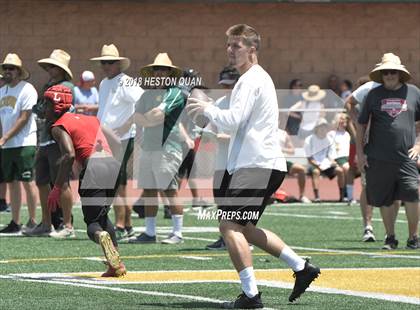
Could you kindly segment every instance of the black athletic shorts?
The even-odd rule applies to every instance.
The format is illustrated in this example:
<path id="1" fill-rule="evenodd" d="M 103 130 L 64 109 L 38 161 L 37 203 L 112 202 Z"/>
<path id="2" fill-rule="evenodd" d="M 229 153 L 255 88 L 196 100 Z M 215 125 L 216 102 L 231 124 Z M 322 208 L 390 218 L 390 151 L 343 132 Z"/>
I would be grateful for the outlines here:
<path id="1" fill-rule="evenodd" d="M 415 161 L 409 161 L 402 163 L 394 163 L 386 161 L 382 161 L 373 159 L 368 159 L 368 167 L 366 167 L 366 192 L 369 205 L 378 207 L 391 206 L 395 200 L 401 200 L 407 202 L 417 202 L 419 199 L 419 192 L 418 188 L 419 184 L 418 177 L 419 175 Z"/>
<path id="2" fill-rule="evenodd" d="M 183 152 L 186 152 L 186 155 L 178 171 L 178 177 L 181 179 L 185 178 L 189 178 L 191 173 L 195 158 L 195 153 L 194 149 L 183 148 Z"/>
<path id="3" fill-rule="evenodd" d="M 233 222 L 243 226 L 250 222 L 256 226 L 263 213 L 271 195 L 279 188 L 284 179 L 286 172 L 282 172 L 277 170 L 258 168 L 243 168 L 238 170 L 228 177 L 229 183 L 227 179 L 225 184 L 230 184 L 225 193 L 222 204 L 218 206 L 219 210 L 219 220 L 225 220 Z"/>

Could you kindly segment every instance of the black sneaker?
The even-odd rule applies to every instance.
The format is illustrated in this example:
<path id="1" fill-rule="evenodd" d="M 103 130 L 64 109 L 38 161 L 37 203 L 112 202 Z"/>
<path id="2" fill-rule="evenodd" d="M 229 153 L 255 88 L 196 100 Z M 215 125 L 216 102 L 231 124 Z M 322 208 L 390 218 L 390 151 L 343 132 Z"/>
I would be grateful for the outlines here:
<path id="1" fill-rule="evenodd" d="M 307 261 L 306 260 L 304 269 L 300 271 L 294 273 L 293 277 L 296 279 L 295 282 L 293 290 L 289 297 L 289 302 L 293 302 L 302 295 L 309 286 L 319 275 L 321 273 L 319 268 L 311 264 Z"/>
<path id="2" fill-rule="evenodd" d="M 252 309 L 263 308 L 264 306 L 261 299 L 261 292 L 254 296 L 255 297 L 249 298 L 245 293 L 241 292 L 243 293 L 239 295 L 235 301 L 230 302 L 226 302 L 222 304 L 222 308 L 227 309 Z"/>
<path id="3" fill-rule="evenodd" d="M 391 235 L 388 237 L 387 235 L 386 237 L 384 245 L 382 248 L 382 249 L 387 250 L 393 250 L 397 248 L 398 246 L 398 240 L 395 239 L 395 235 Z"/>
<path id="4" fill-rule="evenodd" d="M 226 248 L 226 246 L 224 242 L 223 237 L 218 237 L 220 238 L 216 241 L 210 244 L 205 247 L 208 250 L 225 250 Z"/>
<path id="5" fill-rule="evenodd" d="M 0 234 L 20 234 L 21 232 L 22 225 L 20 224 L 21 225 L 16 224 L 12 219 L 9 224 L 4 228 L 1 231 L 0 229 Z"/>
<path id="6" fill-rule="evenodd" d="M 412 239 L 408 239 L 407 242 L 406 248 L 409 249 L 419 249 L 420 247 L 419 240 L 417 236 L 413 236 L 413 238 Z"/>

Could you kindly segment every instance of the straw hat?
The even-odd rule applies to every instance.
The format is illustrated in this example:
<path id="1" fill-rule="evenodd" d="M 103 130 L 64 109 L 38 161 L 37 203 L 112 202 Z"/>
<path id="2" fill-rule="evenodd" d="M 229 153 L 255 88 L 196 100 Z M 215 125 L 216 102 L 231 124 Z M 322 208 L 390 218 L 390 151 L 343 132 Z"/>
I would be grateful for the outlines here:
<path id="1" fill-rule="evenodd" d="M 38 59 L 38 64 L 45 70 L 47 70 L 48 66 L 49 65 L 53 65 L 58 67 L 65 71 L 67 80 L 71 80 L 73 79 L 73 75 L 70 69 L 69 70 L 69 65 L 71 57 L 66 51 L 59 49 L 55 49 L 50 55 L 50 57 L 39 60 Z"/>
<path id="2" fill-rule="evenodd" d="M 101 56 L 99 57 L 90 58 L 91 61 L 98 61 L 98 62 L 102 60 L 113 60 L 120 61 L 121 67 L 121 71 L 123 71 L 127 70 L 130 65 L 130 59 L 129 59 L 125 57 L 121 57 L 119 56 L 119 52 L 117 48 L 114 44 L 107 45 L 105 44 L 102 48 L 101 52 Z"/>
<path id="3" fill-rule="evenodd" d="M 308 90 L 302 93 L 302 97 L 307 101 L 319 101 L 326 97 L 326 93 L 323 89 L 322 91 L 318 85 L 312 85 L 310 86 L 309 86 Z"/>
<path id="4" fill-rule="evenodd" d="M 3 66 L 4 65 L 10 65 L 18 67 L 21 71 L 21 78 L 22 80 L 26 80 L 30 77 L 30 73 L 22 66 L 22 62 L 18 55 L 13 53 L 8 53 L 10 54 L 7 54 L 3 62 L 3 63 L 0 64 L 0 74 L 4 75 Z"/>
<path id="5" fill-rule="evenodd" d="M 171 68 L 172 72 L 172 76 L 176 76 L 177 77 L 182 76 L 182 70 L 178 67 L 174 65 L 173 64 L 167 53 L 159 53 L 155 58 L 153 63 L 148 65 L 144 67 L 140 70 L 140 74 L 144 76 L 149 76 L 153 75 L 153 67 L 158 66 L 166 67 Z"/>
<path id="6" fill-rule="evenodd" d="M 400 58 L 396 55 L 392 53 L 385 53 L 381 59 L 381 63 L 377 64 L 375 68 L 370 72 L 369 76 L 371 80 L 379 83 L 383 83 L 382 75 L 380 71 L 385 70 L 396 70 L 400 72 L 400 79 L 402 83 L 406 82 L 410 80 L 411 76 L 407 69 L 401 63 Z"/>

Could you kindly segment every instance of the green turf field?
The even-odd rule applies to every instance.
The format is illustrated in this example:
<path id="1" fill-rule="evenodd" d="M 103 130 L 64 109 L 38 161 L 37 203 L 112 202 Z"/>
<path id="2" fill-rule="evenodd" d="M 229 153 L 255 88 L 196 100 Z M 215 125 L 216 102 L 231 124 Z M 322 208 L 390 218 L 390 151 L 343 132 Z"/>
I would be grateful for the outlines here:
<path id="1" fill-rule="evenodd" d="M 102 252 L 99 247 L 86 238 L 80 207 L 74 210 L 77 239 L 60 241 L 49 238 L 0 237 L 0 309 L 206 309 L 219 308 L 222 301 L 230 300 L 240 293 L 239 282 L 225 251 L 205 251 L 204 246 L 218 237 L 216 220 L 198 220 L 196 211 L 188 211 L 184 219 L 185 233 L 185 243 L 181 245 L 153 245 L 121 244 L 120 251 L 128 270 L 128 275 L 120 279 L 101 279 L 97 276 L 106 269 L 100 260 Z M 384 235 L 383 227 L 376 209 L 374 227 L 378 241 L 374 243 L 364 243 L 360 241 L 362 232 L 359 207 L 343 205 L 313 204 L 309 205 L 273 205 L 269 207 L 259 225 L 277 233 L 301 255 L 311 257 L 311 261 L 321 267 L 321 275 L 295 305 L 288 304 L 287 299 L 293 284 L 292 273 L 283 262 L 254 248 L 254 266 L 265 306 L 274 309 L 420 309 L 420 250 L 404 250 L 407 234 L 407 224 L 402 210 L 397 225 L 397 237 L 400 241 L 399 249 L 392 252 L 381 251 Z M 160 211 L 158 237 L 163 238 L 170 231 L 171 221 L 163 219 Z M 0 225 L 10 222 L 10 213 L 0 213 Z M 143 224 L 143 220 L 135 219 L 133 224 L 140 228 Z"/>

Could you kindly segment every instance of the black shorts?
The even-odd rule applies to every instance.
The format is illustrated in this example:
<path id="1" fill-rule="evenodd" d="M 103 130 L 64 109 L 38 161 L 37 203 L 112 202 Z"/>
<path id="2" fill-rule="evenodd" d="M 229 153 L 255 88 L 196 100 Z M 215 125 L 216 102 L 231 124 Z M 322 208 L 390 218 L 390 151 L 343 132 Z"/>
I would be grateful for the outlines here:
<path id="1" fill-rule="evenodd" d="M 214 200 L 217 205 L 222 205 L 223 203 L 223 198 L 224 198 L 229 185 L 230 180 L 230 176 L 227 170 L 217 170 L 214 172 L 213 181 L 213 194 Z"/>
<path id="2" fill-rule="evenodd" d="M 329 168 L 320 172 L 322 176 L 328 177 L 331 181 L 336 175 L 336 170 L 335 172 L 336 166 L 334 165 Z M 312 165 L 310 165 L 308 170 L 308 174 L 312 176 L 313 174 L 313 170 L 319 168 L 317 168 Z"/>
<path id="3" fill-rule="evenodd" d="M 195 159 L 195 153 L 194 149 L 183 148 L 183 152 L 186 152 L 186 155 L 178 171 L 178 175 L 179 179 L 188 178 L 189 178 L 192 170 Z"/>
<path id="4" fill-rule="evenodd" d="M 1 166 L 3 165 L 1 165 L 2 159 L 2 151 L 0 148 L 0 183 L 3 183 L 4 181 L 4 177 L 3 175 Z"/>
<path id="5" fill-rule="evenodd" d="M 122 140 L 121 143 L 121 147 L 124 152 L 124 155 L 121 162 L 119 177 L 119 184 L 122 185 L 127 185 L 128 178 L 128 174 L 127 169 L 128 162 L 133 152 L 134 148 L 134 138 L 128 138 L 130 139 Z"/>
<path id="6" fill-rule="evenodd" d="M 401 200 L 407 202 L 417 202 L 419 199 L 419 192 L 418 188 L 419 184 L 418 177 L 419 175 L 415 161 L 409 161 L 402 163 L 393 163 L 372 159 L 368 159 L 368 163 L 369 167 L 366 168 L 366 192 L 369 205 L 378 207 L 391 206 L 395 200 Z"/>
<path id="7" fill-rule="evenodd" d="M 57 143 L 53 143 L 45 146 L 40 146 L 37 151 L 35 161 L 35 177 L 36 185 L 47 185 L 55 182 L 60 163 L 61 153 L 59 147 Z M 69 175 L 67 182 L 69 181 L 70 177 Z"/>
<path id="8" fill-rule="evenodd" d="M 87 166 L 81 171 L 79 181 L 79 187 L 78 192 L 80 196 L 85 223 L 88 225 L 93 222 L 96 222 L 104 220 L 114 199 L 119 183 L 119 177 L 118 179 L 120 165 L 118 161 L 111 157 L 107 157 L 105 158 L 92 158 L 88 160 Z"/>
<path id="9" fill-rule="evenodd" d="M 271 196 L 280 186 L 284 179 L 286 172 L 282 172 L 277 170 L 257 168 L 243 168 L 229 175 L 229 186 L 225 193 L 223 204 L 218 207 L 223 213 L 219 216 L 219 220 L 227 220 L 238 224 L 244 226 L 249 222 L 256 225 L 261 217 Z"/>

